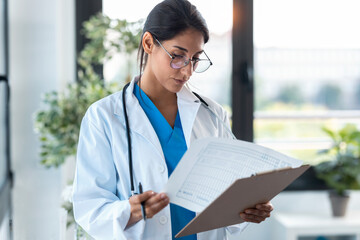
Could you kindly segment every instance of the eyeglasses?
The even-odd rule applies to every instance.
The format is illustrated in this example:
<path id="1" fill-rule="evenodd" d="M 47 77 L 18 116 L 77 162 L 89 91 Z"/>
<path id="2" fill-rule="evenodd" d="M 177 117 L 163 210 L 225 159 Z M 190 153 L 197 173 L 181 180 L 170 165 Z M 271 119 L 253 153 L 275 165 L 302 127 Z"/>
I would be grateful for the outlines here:
<path id="1" fill-rule="evenodd" d="M 156 38 L 155 39 L 156 41 L 172 60 L 171 59 L 170 66 L 174 69 L 179 69 L 185 67 L 191 62 L 193 62 L 192 65 L 194 71 L 198 73 L 201 73 L 206 71 L 213 64 L 207 55 L 204 50 L 203 52 L 207 59 L 195 58 L 191 59 L 186 58 L 186 56 L 173 54 L 175 55 L 170 54 Z"/>

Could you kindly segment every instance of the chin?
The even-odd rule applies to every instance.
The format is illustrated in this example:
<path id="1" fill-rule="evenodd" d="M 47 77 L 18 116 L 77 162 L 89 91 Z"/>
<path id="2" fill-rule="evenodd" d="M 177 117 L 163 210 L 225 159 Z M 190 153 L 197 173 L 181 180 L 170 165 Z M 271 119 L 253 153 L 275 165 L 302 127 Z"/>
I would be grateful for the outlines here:
<path id="1" fill-rule="evenodd" d="M 181 91 L 183 87 L 183 85 L 181 86 L 175 86 L 170 89 L 168 89 L 169 91 L 173 93 L 177 93 Z"/>

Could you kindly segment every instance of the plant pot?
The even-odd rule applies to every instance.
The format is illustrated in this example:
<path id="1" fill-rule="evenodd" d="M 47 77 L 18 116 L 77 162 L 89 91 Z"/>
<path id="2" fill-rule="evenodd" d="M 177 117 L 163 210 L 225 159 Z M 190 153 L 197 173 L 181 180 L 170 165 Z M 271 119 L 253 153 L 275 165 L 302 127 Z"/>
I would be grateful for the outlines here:
<path id="1" fill-rule="evenodd" d="M 343 196 L 336 193 L 337 192 L 332 191 L 329 195 L 330 200 L 332 209 L 332 213 L 334 217 L 342 217 L 346 215 L 346 211 L 348 203 L 350 198 L 349 194 L 345 193 L 347 194 Z"/>

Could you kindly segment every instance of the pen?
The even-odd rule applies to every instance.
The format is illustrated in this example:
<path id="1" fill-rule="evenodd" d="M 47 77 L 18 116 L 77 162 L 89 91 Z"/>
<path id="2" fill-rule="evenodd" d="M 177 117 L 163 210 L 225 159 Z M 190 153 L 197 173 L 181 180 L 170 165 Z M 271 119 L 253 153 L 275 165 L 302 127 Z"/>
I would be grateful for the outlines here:
<path id="1" fill-rule="evenodd" d="M 145 221 L 146 219 L 145 204 L 145 203 L 146 202 L 141 202 L 141 206 L 142 214 Z M 142 186 L 140 181 L 139 183 L 139 193 L 142 194 L 143 192 Z"/>

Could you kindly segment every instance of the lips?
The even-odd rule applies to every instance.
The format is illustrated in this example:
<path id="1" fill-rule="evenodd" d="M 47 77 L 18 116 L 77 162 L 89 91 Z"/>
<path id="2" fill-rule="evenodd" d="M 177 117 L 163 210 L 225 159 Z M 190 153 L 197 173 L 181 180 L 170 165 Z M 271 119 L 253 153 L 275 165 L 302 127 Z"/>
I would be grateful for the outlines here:
<path id="1" fill-rule="evenodd" d="M 174 78 L 175 81 L 180 84 L 185 84 L 186 82 L 186 80 L 178 79 Z"/>

